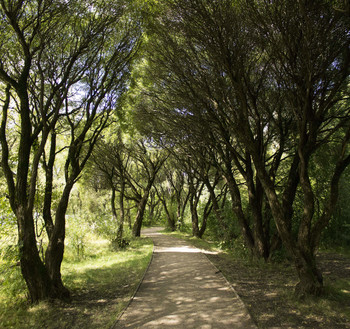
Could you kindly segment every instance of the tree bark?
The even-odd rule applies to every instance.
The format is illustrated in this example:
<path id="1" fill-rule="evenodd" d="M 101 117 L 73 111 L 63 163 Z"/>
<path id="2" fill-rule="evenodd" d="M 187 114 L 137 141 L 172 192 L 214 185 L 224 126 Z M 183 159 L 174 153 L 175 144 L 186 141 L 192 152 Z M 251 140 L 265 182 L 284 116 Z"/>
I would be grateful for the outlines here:
<path id="1" fill-rule="evenodd" d="M 117 237 L 116 238 L 119 245 L 120 246 L 122 245 L 124 222 L 125 218 L 124 199 L 125 188 L 125 184 L 123 181 L 121 184 L 121 188 L 119 196 L 119 208 L 120 206 L 119 215 L 119 221 L 117 233 Z"/>
<path id="2" fill-rule="evenodd" d="M 37 248 L 33 216 L 33 204 L 29 196 L 33 197 L 35 194 L 35 190 L 28 190 L 36 187 L 28 184 L 30 156 L 32 143 L 29 102 L 26 87 L 26 82 L 22 81 L 15 87 L 20 100 L 21 132 L 19 144 L 18 159 L 16 182 L 12 171 L 9 164 L 9 150 L 6 138 L 6 131 L 7 117 L 10 99 L 10 85 L 6 87 L 5 94 L 6 98 L 3 106 L 0 138 L 2 149 L 2 166 L 8 186 L 8 190 L 11 208 L 15 215 L 17 220 L 18 234 L 18 242 L 20 258 L 21 271 L 28 289 L 30 301 L 35 303 L 45 299 L 56 297 L 51 280 L 41 259 Z M 33 172 L 37 170 L 35 162 L 32 167 Z M 36 159 L 40 156 L 36 153 Z"/>
<path id="3" fill-rule="evenodd" d="M 242 208 L 241 198 L 239 189 L 232 174 L 233 173 L 224 173 L 228 187 L 231 196 L 232 204 L 232 208 L 233 212 L 237 217 L 245 243 L 248 248 L 254 252 L 255 247 L 254 238 L 250 227 Z"/>
<path id="4" fill-rule="evenodd" d="M 207 227 L 207 221 L 213 207 L 212 203 L 212 199 L 210 196 L 209 198 L 204 209 L 202 217 L 202 224 L 199 231 L 199 237 L 202 238 L 204 234 Z"/>
<path id="5" fill-rule="evenodd" d="M 149 190 L 146 190 L 140 201 L 138 204 L 137 209 L 137 213 L 135 221 L 133 226 L 132 233 L 134 237 L 140 237 L 141 233 L 142 224 L 147 203 L 149 192 Z"/>
<path id="6" fill-rule="evenodd" d="M 226 235 L 228 232 L 228 228 L 226 223 L 225 222 L 221 213 L 221 210 L 215 193 L 214 188 L 210 182 L 209 179 L 206 178 L 204 181 L 209 192 L 212 202 L 212 206 L 217 220 L 222 230 Z"/>
<path id="7" fill-rule="evenodd" d="M 47 164 L 44 158 L 43 165 L 45 172 L 45 191 L 44 198 L 43 213 L 43 217 L 45 224 L 45 228 L 48 236 L 50 239 L 54 226 L 52 217 L 51 212 L 52 199 L 53 187 L 53 168 L 55 159 L 56 151 L 56 135 L 54 131 L 51 134 L 51 141 L 49 157 Z"/>
<path id="8" fill-rule="evenodd" d="M 162 201 L 167 218 L 168 226 L 169 227 L 171 231 L 175 231 L 175 220 L 174 218 L 171 214 L 167 206 L 166 201 L 166 200 L 162 198 L 161 201 Z"/>
<path id="9" fill-rule="evenodd" d="M 19 243 L 20 259 L 21 271 L 29 292 L 30 302 L 35 303 L 47 299 L 57 297 L 56 292 L 52 284 L 52 282 L 44 265 L 40 257 L 36 244 L 35 234 L 32 215 L 31 212 L 26 211 L 23 207 L 19 206 L 16 212 L 17 222 L 18 220 L 19 236 Z"/>
<path id="10" fill-rule="evenodd" d="M 310 250 L 306 250 L 305 246 L 302 246 L 298 251 L 295 258 L 295 265 L 299 279 L 299 281 L 295 288 L 296 295 L 299 297 L 304 297 L 311 294 L 317 296 L 321 295 L 324 291 L 323 283 L 323 279 L 321 271 L 317 268 L 316 259 L 314 253 Z"/>
<path id="11" fill-rule="evenodd" d="M 192 196 L 191 195 L 189 202 L 190 200 L 190 207 L 192 223 L 192 235 L 195 237 L 200 238 L 200 235 L 199 222 L 197 208 L 196 203 L 193 199 L 195 198 Z"/>
<path id="12" fill-rule="evenodd" d="M 49 242 L 46 252 L 45 257 L 45 264 L 49 275 L 57 292 L 57 295 L 61 298 L 69 298 L 70 294 L 69 290 L 65 287 L 62 281 L 61 274 L 61 266 L 63 259 L 64 252 L 65 232 L 65 224 L 66 222 L 65 217 L 68 205 L 70 193 L 74 183 L 71 182 L 66 185 L 64 189 L 56 211 L 54 228 L 51 236 Z"/>

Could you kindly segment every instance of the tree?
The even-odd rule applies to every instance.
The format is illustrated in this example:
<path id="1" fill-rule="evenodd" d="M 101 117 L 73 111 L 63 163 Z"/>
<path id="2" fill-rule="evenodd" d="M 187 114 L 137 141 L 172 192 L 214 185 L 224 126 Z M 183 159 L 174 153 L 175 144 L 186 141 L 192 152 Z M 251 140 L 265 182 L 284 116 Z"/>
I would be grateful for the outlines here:
<path id="1" fill-rule="evenodd" d="M 210 62 L 210 54 L 201 43 L 212 42 L 207 39 L 208 33 L 217 33 L 211 30 L 214 18 L 221 19 L 221 23 L 236 28 L 232 23 L 235 18 L 229 3 L 222 4 L 229 7 L 225 12 L 227 17 L 221 18 L 216 3 L 210 8 L 202 4 L 191 4 L 184 2 L 171 4 L 164 9 L 164 18 L 154 20 L 150 27 L 149 51 L 147 52 L 149 63 L 146 69 L 146 82 L 152 71 L 153 83 L 141 92 L 143 96 L 152 98 L 149 104 L 144 98 L 140 106 L 139 117 L 148 119 L 143 121 L 150 122 L 150 127 L 142 123 L 143 128 L 162 141 L 169 139 L 170 148 L 175 142 L 177 147 L 187 148 L 187 154 L 195 155 L 197 172 L 208 161 L 225 175 L 231 197 L 233 210 L 239 222 L 247 246 L 259 257 L 268 259 L 275 244 L 270 242 L 272 234 L 270 234 L 271 219 L 265 196 L 252 166 L 252 160 L 243 143 L 239 143 L 235 135 L 233 119 L 222 105 L 227 95 L 226 89 L 230 90 L 228 78 L 217 65 L 220 59 L 215 58 Z M 260 154 L 264 161 L 268 161 L 267 147 L 261 142 Z M 246 213 L 242 199 L 249 194 L 249 206 L 253 215 Z M 224 222 L 220 217 L 213 195 L 213 209 L 222 226 Z M 243 191 L 242 180 L 246 182 L 247 192 Z M 208 159 L 202 157 L 205 153 L 211 154 Z M 175 15 L 180 15 L 184 20 L 177 20 Z M 250 217 L 254 217 L 254 224 L 250 224 Z M 178 31 L 183 31 L 180 38 Z M 201 32 L 207 28 L 206 34 Z M 236 175 L 233 168 L 237 168 Z M 275 161 L 278 167 L 279 160 Z"/>
<path id="2" fill-rule="evenodd" d="M 196 142 L 217 145 L 227 176 L 233 204 L 241 224 L 248 245 L 257 246 L 265 256 L 266 237 L 270 230 L 269 217 L 273 217 L 279 236 L 294 261 L 300 280 L 296 290 L 301 296 L 306 293 L 319 294 L 322 290 L 322 276 L 316 266 L 315 255 L 322 230 L 328 223 L 336 203 L 339 178 L 350 161 L 348 152 L 349 132 L 349 113 L 348 104 L 344 99 L 348 92 L 349 58 L 349 18 L 345 14 L 346 10 L 337 10 L 330 1 L 293 1 L 287 0 L 279 2 L 215 1 L 211 2 L 199 1 L 170 1 L 158 6 L 163 15 L 153 19 L 150 29 L 158 37 L 149 39 L 151 45 L 148 62 L 154 71 L 153 75 L 155 83 L 142 92 L 147 98 L 140 107 L 146 117 L 160 116 L 157 124 L 152 121 L 151 132 L 161 131 L 161 126 L 167 125 L 166 136 L 173 141 L 174 132 L 184 140 L 193 135 Z M 331 169 L 327 196 L 323 202 L 323 210 L 319 217 L 315 212 L 315 194 L 313 189 L 310 165 L 322 145 L 330 143 L 337 151 Z M 253 235 L 242 207 L 240 181 L 243 177 L 246 185 L 249 203 L 255 223 Z M 302 217 L 297 219 L 292 213 L 298 185 L 304 196 Z M 291 229 L 293 220 L 297 230 L 296 236 Z M 146 101 L 151 96 L 153 103 Z"/>
<path id="3" fill-rule="evenodd" d="M 130 155 L 123 141 L 121 131 L 116 132 L 117 138 L 111 142 L 100 141 L 93 155 L 92 160 L 93 164 L 92 166 L 93 176 L 98 175 L 102 182 L 106 182 L 103 185 L 111 189 L 111 198 L 110 200 L 112 213 L 115 223 L 118 227 L 116 236 L 114 239 L 118 246 L 122 246 L 123 242 L 123 230 L 125 218 L 125 208 L 124 204 L 126 196 L 127 182 L 127 177 L 131 161 Z M 119 216 L 118 217 L 115 201 L 116 203 L 117 191 L 118 193 Z"/>
<path id="4" fill-rule="evenodd" d="M 137 28 L 132 36 L 129 31 L 112 29 L 115 24 L 115 16 L 109 16 L 102 4 L 91 8 L 84 2 L 74 2 L 36 1 L 28 3 L 21 1 L 1 1 L 1 26 L 0 34 L 2 57 L 0 64 L 1 89 L 4 95 L 2 107 L 2 120 L 0 136 L 2 151 L 2 166 L 6 177 L 11 207 L 17 218 L 21 264 L 22 273 L 28 287 L 30 298 L 34 302 L 47 298 L 65 297 L 69 294 L 61 282 L 60 269 L 64 247 L 65 223 L 64 219 L 71 189 L 78 178 L 97 139 L 107 122 L 108 114 L 116 106 L 116 102 L 122 90 L 119 84 L 126 77 L 127 65 L 137 40 Z M 51 148 L 52 152 L 44 166 L 47 170 L 47 195 L 45 204 L 49 205 L 51 189 L 50 184 L 51 177 L 50 170 L 54 161 L 56 130 L 58 123 L 68 126 L 71 134 L 65 170 L 66 184 L 56 213 L 54 226 L 47 206 L 44 211 L 47 222 L 50 241 L 46 256 L 46 267 L 39 256 L 36 244 L 33 216 L 33 210 L 39 164 L 45 150 L 45 146 L 51 133 Z M 18 134 L 19 146 L 17 150 L 9 150 L 8 137 L 11 123 L 8 119 L 10 113 L 18 113 L 18 131 L 11 131 Z M 120 21 L 128 25 L 124 19 L 122 7 L 115 5 L 115 13 L 119 13 Z M 9 160 L 11 151 L 17 151 L 17 163 L 13 165 Z"/>
<path id="5" fill-rule="evenodd" d="M 179 228 L 183 223 L 184 214 L 189 198 L 189 192 L 186 183 L 186 173 L 179 157 L 171 149 L 167 149 L 169 153 L 169 157 L 162 167 L 154 186 L 157 192 L 158 197 L 162 203 L 167 219 L 169 228 L 174 231 L 178 225 Z"/>
<path id="6" fill-rule="evenodd" d="M 167 156 L 166 152 L 162 152 L 162 150 L 158 150 L 151 145 L 147 145 L 147 141 L 140 139 L 131 151 L 134 158 L 136 166 L 133 172 L 129 173 L 128 178 L 128 182 L 134 196 L 130 198 L 137 202 L 137 212 L 132 231 L 133 235 L 136 237 L 140 236 L 141 232 L 142 223 L 150 191 L 155 181 L 157 174 L 166 160 Z"/>
<path id="7" fill-rule="evenodd" d="M 329 221 L 334 210 L 338 194 L 338 187 L 341 174 L 350 163 L 350 156 L 347 151 L 349 139 L 349 108 L 343 101 L 344 93 L 348 88 L 349 62 L 350 58 L 348 29 L 349 17 L 335 10 L 332 2 L 322 1 L 311 2 L 303 1 L 299 3 L 284 1 L 284 3 L 259 6 L 258 4 L 248 5 L 250 17 L 255 19 L 251 23 L 261 34 L 260 44 L 273 63 L 271 68 L 272 76 L 278 86 L 285 90 L 287 99 L 287 111 L 292 111 L 296 128 L 294 160 L 298 163 L 298 169 L 290 168 L 290 175 L 298 174 L 303 197 L 303 214 L 300 218 L 297 241 L 293 241 L 292 237 L 286 226 L 286 214 L 266 170 L 256 156 L 256 149 L 252 143 L 251 131 L 246 115 L 243 121 L 247 131 L 243 138 L 252 152 L 256 169 L 266 192 L 282 240 L 294 258 L 300 281 L 297 287 L 297 292 L 302 295 L 306 293 L 319 294 L 322 290 L 322 276 L 316 265 L 315 256 L 322 231 Z M 329 143 L 333 144 L 337 154 L 333 167 L 328 174 L 330 178 L 323 210 L 319 217 L 315 212 L 315 195 L 313 189 L 310 168 L 313 158 L 321 146 Z"/>

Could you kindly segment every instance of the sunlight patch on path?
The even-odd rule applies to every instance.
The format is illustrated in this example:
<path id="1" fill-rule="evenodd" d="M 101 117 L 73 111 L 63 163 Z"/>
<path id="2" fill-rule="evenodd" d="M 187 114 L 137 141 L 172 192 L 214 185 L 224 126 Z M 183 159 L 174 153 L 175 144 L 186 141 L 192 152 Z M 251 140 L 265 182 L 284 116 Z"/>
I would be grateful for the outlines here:
<path id="1" fill-rule="evenodd" d="M 113 328 L 143 328 L 158 329 L 174 328 L 189 329 L 200 328 L 204 329 L 225 328 L 256 328 L 241 300 L 219 271 L 211 264 L 205 255 L 206 251 L 187 245 L 185 241 L 173 237 L 160 234 L 151 229 L 144 235 L 152 237 L 155 246 L 152 262 L 137 293 L 127 309 Z"/>

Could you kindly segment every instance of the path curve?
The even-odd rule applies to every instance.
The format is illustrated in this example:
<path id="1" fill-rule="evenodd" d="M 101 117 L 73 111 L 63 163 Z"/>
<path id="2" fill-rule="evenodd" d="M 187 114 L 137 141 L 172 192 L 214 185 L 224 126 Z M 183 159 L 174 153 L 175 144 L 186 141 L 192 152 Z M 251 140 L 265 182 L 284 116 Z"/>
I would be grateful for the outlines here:
<path id="1" fill-rule="evenodd" d="M 159 233 L 160 227 L 142 230 L 143 235 L 151 237 L 154 243 L 154 251 L 152 261 L 136 294 L 126 310 L 112 329 L 133 328 L 180 328 L 184 329 L 199 328 L 205 329 L 224 328 L 256 328 L 243 303 L 224 277 L 200 250 L 188 244 L 183 240 Z"/>

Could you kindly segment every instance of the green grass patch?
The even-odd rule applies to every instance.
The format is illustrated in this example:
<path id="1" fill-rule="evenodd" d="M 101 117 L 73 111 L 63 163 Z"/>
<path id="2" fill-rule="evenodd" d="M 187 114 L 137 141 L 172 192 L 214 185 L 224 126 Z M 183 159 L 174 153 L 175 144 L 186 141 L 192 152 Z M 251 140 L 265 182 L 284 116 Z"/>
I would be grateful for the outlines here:
<path id="1" fill-rule="evenodd" d="M 8 294 L 10 284 L 0 286 L 0 328 L 24 328 L 37 329 L 46 328 L 55 329 L 68 328 L 72 329 L 89 328 L 110 328 L 120 313 L 126 306 L 142 278 L 151 258 L 153 247 L 152 240 L 145 238 L 139 238 L 131 241 L 127 249 L 113 252 L 107 240 L 102 240 L 96 238 L 90 241 L 86 249 L 84 258 L 78 260 L 70 254 L 69 247 L 62 265 L 62 275 L 64 283 L 72 293 L 72 302 L 45 302 L 32 306 L 27 303 L 24 289 L 17 289 L 17 295 Z M 10 281 L 9 277 L 5 280 L 2 275 L 5 264 L 0 263 L 0 281 Z M 14 277 L 11 284 L 16 285 L 21 281 L 21 277 Z M 19 267 L 12 267 L 13 270 L 19 272 Z"/>

